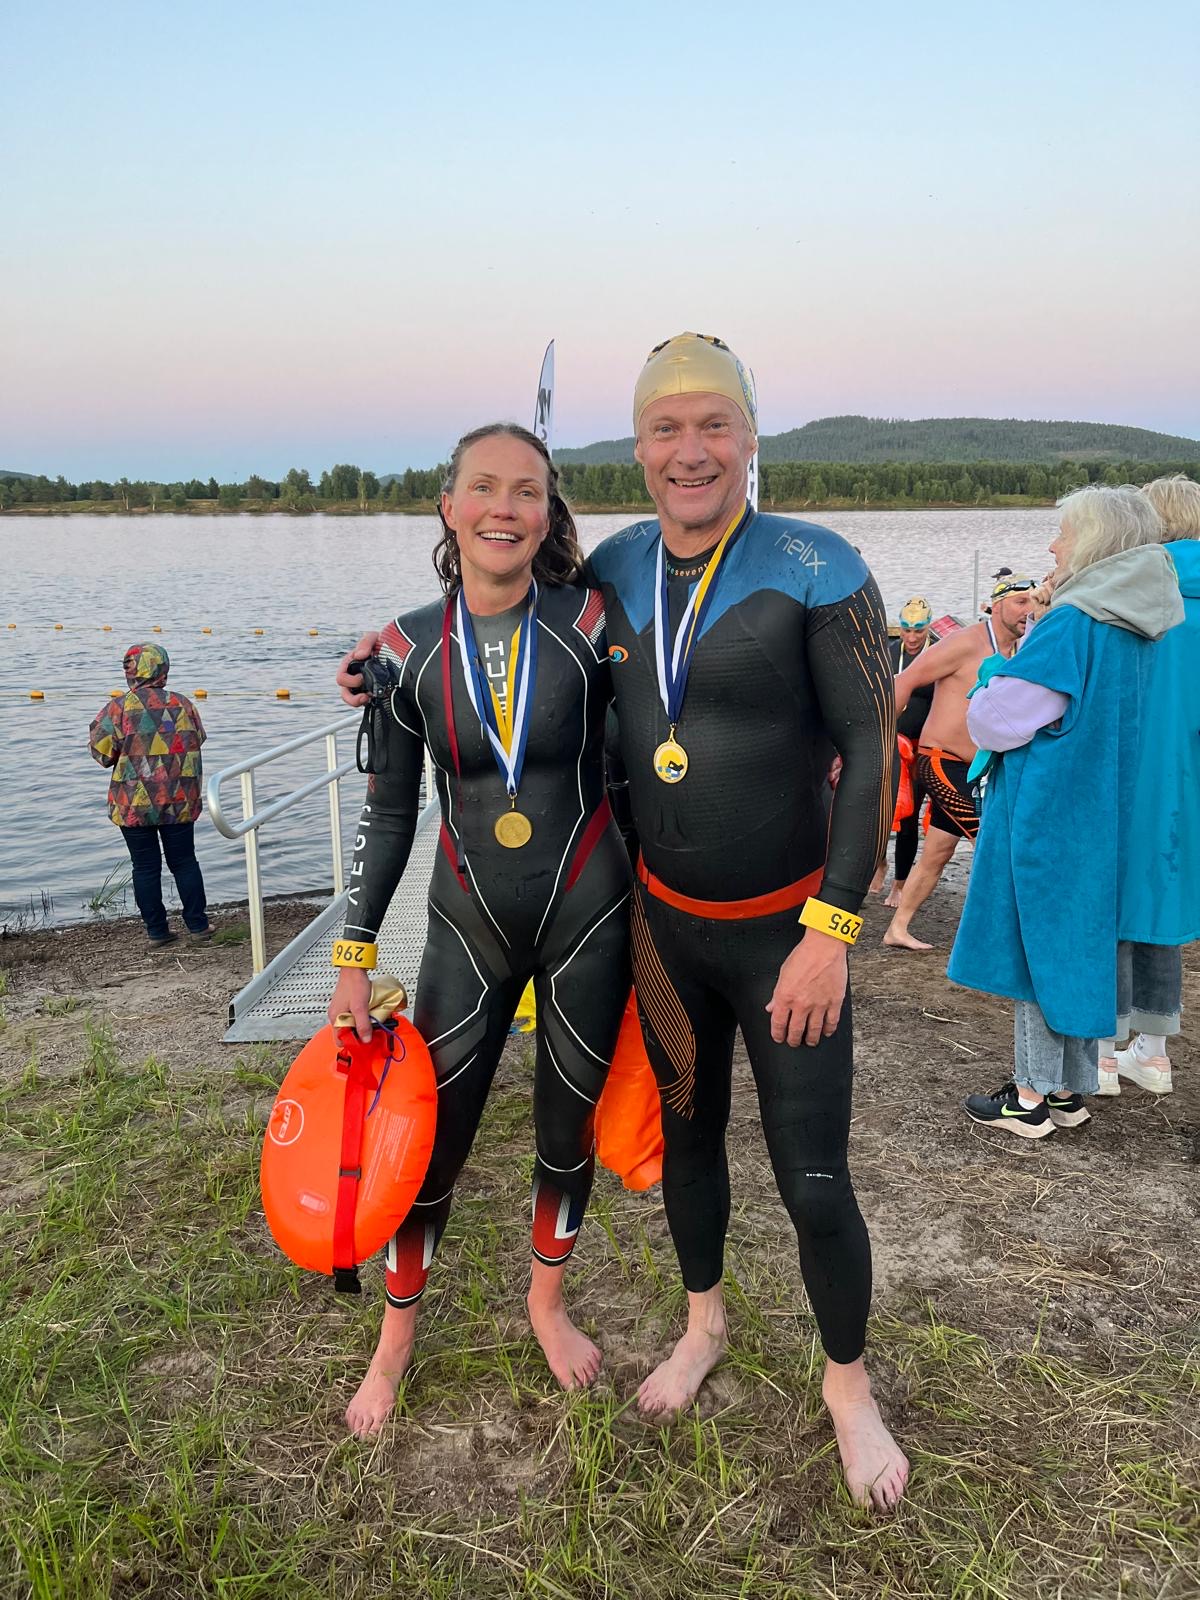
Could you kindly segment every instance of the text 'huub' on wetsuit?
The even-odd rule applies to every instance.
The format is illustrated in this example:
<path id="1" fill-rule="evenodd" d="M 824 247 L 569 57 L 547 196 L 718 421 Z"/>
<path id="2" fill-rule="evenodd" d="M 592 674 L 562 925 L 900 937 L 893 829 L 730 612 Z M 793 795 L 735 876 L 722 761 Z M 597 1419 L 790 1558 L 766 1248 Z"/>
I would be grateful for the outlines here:
<path id="1" fill-rule="evenodd" d="M 602 747 L 610 690 L 601 597 L 581 587 L 545 587 L 536 600 L 537 662 L 519 785 L 519 810 L 531 826 L 527 843 L 507 848 L 497 835 L 497 821 L 515 809 L 466 678 L 460 640 L 444 600 L 405 615 L 383 629 L 381 647 L 401 672 L 386 721 L 386 761 L 369 782 L 352 867 L 346 938 L 374 942 L 410 851 L 415 830 L 424 746 L 431 750 L 442 817 L 441 836 L 429 893 L 429 932 L 418 983 L 413 1021 L 430 1048 L 440 1089 L 434 1154 L 419 1199 L 389 1248 L 387 1286 L 392 1304 L 408 1304 L 420 1294 L 522 990 L 532 977 L 538 1010 L 534 1091 L 534 1251 L 549 1264 L 565 1261 L 574 1243 L 592 1181 L 592 1114 L 611 1058 L 629 986 L 628 939 L 629 865 L 605 798 Z M 511 713 L 513 650 L 522 607 L 498 617 L 472 617 L 471 629 L 484 689 L 500 684 L 504 713 Z"/>

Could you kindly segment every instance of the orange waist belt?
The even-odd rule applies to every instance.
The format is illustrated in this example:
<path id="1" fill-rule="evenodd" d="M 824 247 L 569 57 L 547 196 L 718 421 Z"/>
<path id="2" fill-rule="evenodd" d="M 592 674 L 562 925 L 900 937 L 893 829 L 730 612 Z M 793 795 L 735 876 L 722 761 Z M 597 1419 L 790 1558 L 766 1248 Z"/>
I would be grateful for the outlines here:
<path id="1" fill-rule="evenodd" d="M 666 885 L 651 872 L 639 855 L 637 870 L 639 880 L 653 897 L 674 908 L 701 917 L 719 920 L 744 920 L 796 908 L 818 892 L 824 873 L 823 865 L 803 879 L 768 893 L 739 900 L 714 901 L 699 899 L 679 893 Z"/>

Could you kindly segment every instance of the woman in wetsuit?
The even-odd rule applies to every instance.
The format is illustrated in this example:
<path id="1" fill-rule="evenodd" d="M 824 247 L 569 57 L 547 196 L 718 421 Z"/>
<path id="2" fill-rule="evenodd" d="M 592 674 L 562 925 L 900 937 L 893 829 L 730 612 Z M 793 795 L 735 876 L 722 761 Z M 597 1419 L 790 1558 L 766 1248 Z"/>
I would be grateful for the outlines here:
<path id="1" fill-rule="evenodd" d="M 612 1055 L 629 987 L 629 863 L 604 794 L 603 743 L 610 688 L 602 600 L 578 581 L 581 564 L 571 513 L 557 491 L 557 474 L 540 440 L 522 428 L 502 423 L 468 433 L 452 455 L 440 504 L 445 535 L 434 556 L 447 598 L 396 618 L 382 632 L 380 647 L 400 678 L 389 700 L 380 771 L 370 779 L 358 833 L 341 954 L 345 960 L 328 1013 L 352 1012 L 359 1034 L 369 1036 L 369 973 L 379 927 L 407 862 L 415 829 L 424 748 L 431 752 L 442 816 L 441 839 L 429 892 L 429 925 L 413 1020 L 430 1048 L 438 1081 L 437 1135 L 428 1174 L 414 1207 L 388 1247 L 384 1322 L 375 1356 L 346 1416 L 360 1436 L 379 1431 L 412 1355 L 418 1301 L 523 988 L 532 978 L 539 1013 L 534 1084 L 533 1264 L 528 1304 L 532 1327 L 557 1378 L 566 1387 L 588 1384 L 599 1372 L 600 1351 L 571 1323 L 562 1300 L 562 1281 L 588 1198 L 593 1172 L 593 1114 Z"/>

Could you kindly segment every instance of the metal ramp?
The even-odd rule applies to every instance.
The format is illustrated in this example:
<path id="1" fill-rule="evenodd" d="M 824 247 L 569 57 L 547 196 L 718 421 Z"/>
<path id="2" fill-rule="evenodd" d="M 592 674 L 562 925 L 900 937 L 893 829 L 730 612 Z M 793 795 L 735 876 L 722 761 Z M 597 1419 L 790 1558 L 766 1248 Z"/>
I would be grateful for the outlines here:
<path id="1" fill-rule="evenodd" d="M 330 945 L 343 926 L 348 894 L 344 890 L 231 1001 L 225 1043 L 309 1039 L 323 1023 L 336 975 L 330 963 Z M 435 802 L 421 812 L 410 859 L 379 933 L 379 969 L 398 978 L 413 997 L 426 935 L 428 888 L 439 840 L 438 808 Z"/>

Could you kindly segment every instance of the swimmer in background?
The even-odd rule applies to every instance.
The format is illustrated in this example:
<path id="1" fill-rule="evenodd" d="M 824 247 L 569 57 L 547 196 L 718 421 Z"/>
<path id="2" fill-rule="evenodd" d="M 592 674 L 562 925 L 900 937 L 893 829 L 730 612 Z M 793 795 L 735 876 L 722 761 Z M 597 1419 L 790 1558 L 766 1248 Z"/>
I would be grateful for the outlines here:
<path id="1" fill-rule="evenodd" d="M 889 643 L 893 671 L 898 674 L 939 641 L 931 630 L 932 610 L 926 598 L 915 596 L 908 600 L 897 615 L 901 633 Z M 896 830 L 893 883 L 884 903 L 888 908 L 897 909 L 907 879 L 917 857 L 920 839 L 920 817 L 926 795 L 914 769 L 912 773 L 913 809 Z M 931 706 L 934 691 L 932 683 L 915 689 L 906 708 L 897 716 L 897 735 L 907 738 L 915 751 L 919 746 L 922 730 Z M 872 885 L 873 893 L 881 891 L 886 871 L 886 852 Z"/>
<path id="2" fill-rule="evenodd" d="M 994 583 L 989 616 L 941 641 L 936 650 L 924 650 L 895 680 L 897 716 L 906 710 L 915 691 L 933 685 L 932 703 L 924 725 L 914 774 L 930 797 L 930 827 L 918 862 L 908 878 L 894 916 L 882 939 L 886 946 L 924 952 L 934 947 L 918 939 L 909 931 L 912 918 L 933 891 L 962 838 L 974 843 L 980 822 L 966 775 L 977 751 L 967 729 L 968 696 L 976 683 L 981 663 L 990 655 L 1013 656 L 1035 606 L 1035 579 L 1007 572 Z"/>

